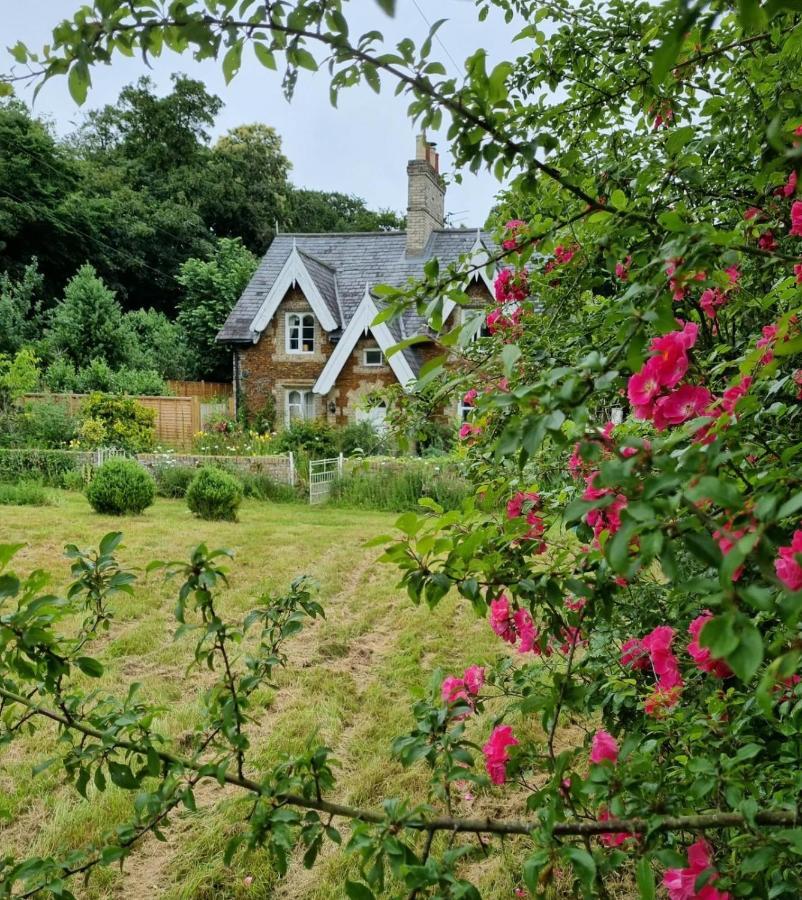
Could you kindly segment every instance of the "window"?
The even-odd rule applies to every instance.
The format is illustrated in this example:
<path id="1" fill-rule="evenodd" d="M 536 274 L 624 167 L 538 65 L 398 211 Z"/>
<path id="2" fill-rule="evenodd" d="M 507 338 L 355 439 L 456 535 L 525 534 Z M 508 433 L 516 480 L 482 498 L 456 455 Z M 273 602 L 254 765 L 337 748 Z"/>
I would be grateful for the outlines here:
<path id="1" fill-rule="evenodd" d="M 473 341 L 479 338 L 489 337 L 490 333 L 487 324 L 486 314 L 482 311 L 474 309 L 463 309 L 463 325 L 474 327 L 477 319 L 481 319 L 481 323 L 478 328 L 472 334 L 470 340 Z"/>
<path id="2" fill-rule="evenodd" d="M 384 364 L 384 361 L 382 351 L 378 348 L 366 348 L 363 352 L 363 362 L 364 366 L 380 366 Z"/>
<path id="3" fill-rule="evenodd" d="M 286 317 L 286 348 L 288 353 L 314 353 L 315 325 L 314 315 L 308 314 L 288 313 Z"/>
<path id="4" fill-rule="evenodd" d="M 313 391 L 305 390 L 293 389 L 286 392 L 287 423 L 290 423 L 295 420 L 310 420 L 315 418 L 315 403 Z"/>
<path id="5" fill-rule="evenodd" d="M 466 404 L 462 398 L 459 402 L 459 419 L 460 423 L 465 423 L 468 419 L 470 415 L 474 408 L 472 404 Z"/>

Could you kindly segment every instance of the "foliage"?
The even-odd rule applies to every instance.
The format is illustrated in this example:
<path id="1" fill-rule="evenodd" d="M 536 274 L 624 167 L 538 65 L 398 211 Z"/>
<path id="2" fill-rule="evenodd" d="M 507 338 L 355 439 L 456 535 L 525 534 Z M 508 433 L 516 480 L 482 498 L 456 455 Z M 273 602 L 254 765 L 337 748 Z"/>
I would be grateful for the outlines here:
<path id="1" fill-rule="evenodd" d="M 459 365 L 428 360 L 420 380 L 440 400 L 461 384 L 474 407 L 461 436 L 477 493 L 454 512 L 430 502 L 398 519 L 396 535 L 381 537 L 385 561 L 400 567 L 411 600 L 436 606 L 453 587 L 514 653 L 448 677 L 414 704 L 415 723 L 393 746 L 399 761 L 431 770 L 431 806 L 420 808 L 389 798 L 379 810 L 349 809 L 329 802 L 335 779 L 327 748 L 314 746 L 249 786 L 242 775 L 246 745 L 233 677 L 210 693 L 228 746 L 220 779 L 257 795 L 232 849 L 264 847 L 281 873 L 294 846 L 311 865 L 327 832 L 319 813 L 357 819 L 349 845 L 360 859 L 359 880 L 344 884 L 351 897 L 373 897 L 394 877 L 411 893 L 477 897 L 459 860 L 469 851 L 460 831 L 521 836 L 527 856 L 515 875 L 531 894 L 605 898 L 614 883 L 635 882 L 642 898 L 655 897 L 658 877 L 672 898 L 797 897 L 799 881 L 800 595 L 802 588 L 799 395 L 802 205 L 797 188 L 802 132 L 802 24 L 793 4 L 578 3 L 480 0 L 479 15 L 500 14 L 511 24 L 510 45 L 522 54 L 488 70 L 484 48 L 467 57 L 464 77 L 453 78 L 433 56 L 435 27 L 419 48 L 408 38 L 387 49 L 378 31 L 351 40 L 343 3 L 306 0 L 269 8 L 244 0 L 234 20 L 229 1 L 187 2 L 165 15 L 147 0 L 111 1 L 100 19 L 86 8 L 58 31 L 41 61 L 17 47 L 18 60 L 42 65 L 48 77 L 68 73 L 73 96 L 84 99 L 92 63 L 107 62 L 116 50 L 157 53 L 166 46 L 220 58 L 225 78 L 235 77 L 247 46 L 268 69 L 285 62 L 284 89 L 291 95 L 301 71 L 328 65 L 332 95 L 362 79 L 378 91 L 384 76 L 408 92 L 412 117 L 433 130 L 446 122 L 454 165 L 511 178 L 511 200 L 521 219 L 499 233 L 498 272 L 487 340 L 460 326 L 439 338 Z M 412 307 L 440 333 L 445 301 L 467 304 L 465 269 L 430 262 L 419 285 L 382 289 L 387 317 Z M 180 612 L 194 600 L 205 623 L 198 658 L 226 662 L 212 596 L 221 576 L 202 549 L 187 568 Z M 533 818 L 463 819 L 451 814 L 455 790 L 465 783 L 493 793 L 493 807 L 525 803 Z M 541 448 L 564 461 L 575 482 L 546 489 L 525 480 L 526 467 Z M 22 871 L 60 885 L 65 866 L 37 861 Z M 602 411 L 623 406 L 644 431 L 605 424 Z M 39 652 L 38 684 L 58 684 L 53 657 Z M 415 831 L 451 833 L 449 844 L 417 846 Z M 143 773 L 149 745 L 147 733 L 131 748 Z M 22 716 L 38 701 L 13 694 Z M 130 764 L 118 780 L 140 788 Z"/>
<path id="2" fill-rule="evenodd" d="M 124 326 L 123 311 L 113 292 L 107 288 L 92 266 L 87 264 L 81 267 L 64 289 L 64 296 L 54 310 L 52 326 L 47 337 L 52 347 L 78 366 L 89 360 L 100 359 L 112 366 L 125 362 L 129 354 L 130 335 Z"/>
<path id="3" fill-rule="evenodd" d="M 194 514 L 203 519 L 211 520 L 236 521 L 238 510 L 243 498 L 243 485 L 233 474 L 212 466 L 204 466 L 198 470 L 188 487 L 186 493 L 187 505 Z"/>
<path id="4" fill-rule="evenodd" d="M 12 357 L 0 354 L 0 412 L 6 411 L 27 393 L 35 389 L 38 379 L 37 359 L 33 352 L 30 348 L 23 348 Z"/>
<path id="5" fill-rule="evenodd" d="M 40 400 L 26 404 L 24 412 L 18 419 L 18 428 L 19 446 L 37 447 L 44 449 L 52 449 L 65 448 L 76 438 L 78 425 L 76 418 L 69 410 L 67 405 L 58 401 Z"/>
<path id="6" fill-rule="evenodd" d="M 343 478 L 333 484 L 329 502 L 338 506 L 399 512 L 420 510 L 419 502 L 422 497 L 431 498 L 445 510 L 459 509 L 462 503 L 473 491 L 472 487 L 456 469 L 451 461 L 444 461 L 438 464 L 433 462 L 395 460 L 385 461 L 376 460 L 369 463 L 356 463 Z"/>
<path id="7" fill-rule="evenodd" d="M 333 457 L 336 453 L 336 431 L 324 421 L 314 419 L 310 420 L 296 419 L 272 440 L 273 452 L 280 453 L 301 451 L 316 459 Z"/>
<path id="8" fill-rule="evenodd" d="M 156 491 L 159 496 L 180 499 L 185 497 L 189 485 L 197 473 L 197 469 L 190 466 L 177 465 L 169 463 L 164 463 L 157 466 L 152 473 L 156 484 Z"/>
<path id="9" fill-rule="evenodd" d="M 383 404 L 386 408 L 386 422 L 389 434 L 400 448 L 407 451 L 414 451 L 421 455 L 441 455 L 450 451 L 455 444 L 456 430 L 448 415 L 443 415 L 443 404 L 451 405 L 453 399 L 448 392 L 444 393 L 439 385 L 431 383 L 414 392 L 406 392 L 401 385 L 394 384 L 373 393 L 368 399 L 369 404 Z"/>
<path id="10" fill-rule="evenodd" d="M 242 483 L 244 496 L 260 500 L 281 503 L 289 503 L 298 502 L 303 499 L 300 495 L 296 487 L 273 479 L 268 475 L 263 473 L 246 471 L 237 473 Z"/>
<path id="11" fill-rule="evenodd" d="M 370 456 L 387 454 L 388 446 L 386 436 L 369 421 L 351 423 L 336 430 L 335 441 L 337 451 L 347 456 L 357 455 Z"/>
<path id="12" fill-rule="evenodd" d="M 15 483 L 28 479 L 32 479 L 52 487 L 64 487 L 66 476 L 77 469 L 74 454 L 62 451 L 31 449 L 1 449 L 0 454 L 0 482 Z"/>
<path id="13" fill-rule="evenodd" d="M 44 506 L 50 502 L 46 492 L 38 482 L 30 481 L 20 481 L 12 484 L 0 481 L 0 505 Z"/>
<path id="14" fill-rule="evenodd" d="M 155 484 L 149 473 L 136 461 L 123 458 L 114 458 L 106 461 L 98 468 L 86 490 L 87 499 L 94 510 L 99 513 L 114 515 L 138 515 L 153 503 L 155 496 Z"/>
<path id="15" fill-rule="evenodd" d="M 279 452 L 275 449 L 273 436 L 248 429 L 243 429 L 238 422 L 225 419 L 210 422 L 204 431 L 196 433 L 193 437 L 192 448 L 194 453 L 213 456 L 254 456 L 271 455 Z"/>
<path id="16" fill-rule="evenodd" d="M 155 410 L 144 407 L 131 398 L 93 393 L 82 403 L 80 434 L 82 443 L 90 447 L 110 446 L 133 453 L 147 452 L 155 446 Z"/>
<path id="17" fill-rule="evenodd" d="M 76 369 L 71 362 L 62 356 L 57 356 L 42 374 L 42 380 L 47 389 L 56 393 L 89 393 L 98 391 L 109 393 L 154 396 L 164 396 L 168 394 L 167 386 L 161 375 L 154 369 L 131 369 L 124 367 L 114 370 L 102 359 L 93 359 L 88 364 Z"/>
<path id="18" fill-rule="evenodd" d="M 178 321 L 185 333 L 193 358 L 191 369 L 193 377 L 219 381 L 230 377 L 230 352 L 216 343 L 216 336 L 254 272 L 257 262 L 253 254 L 236 239 L 223 238 L 218 241 L 214 251 L 208 259 L 191 258 L 182 264 L 177 280 L 183 289 L 179 307 Z"/>
<path id="19" fill-rule="evenodd" d="M 19 279 L 12 278 L 8 272 L 0 272 L 0 354 L 13 355 L 22 349 L 23 345 L 36 337 L 38 324 L 37 317 L 43 297 L 44 279 L 38 269 L 35 257 L 32 262 L 25 266 Z"/>
<path id="20" fill-rule="evenodd" d="M 192 361 L 192 352 L 187 343 L 187 337 L 179 324 L 167 318 L 164 313 L 151 308 L 133 310 L 124 315 L 124 325 L 131 335 L 130 348 L 126 363 L 132 374 L 142 372 L 157 372 L 162 378 L 183 380 L 189 373 Z M 130 390 L 129 393 L 145 393 L 147 392 Z"/>
<path id="21" fill-rule="evenodd" d="M 390 210 L 370 211 L 361 198 L 336 192 L 324 192 L 306 189 L 295 189 L 290 193 L 287 223 L 287 230 L 301 232 L 364 232 L 397 230 L 404 227 L 406 221 Z"/>

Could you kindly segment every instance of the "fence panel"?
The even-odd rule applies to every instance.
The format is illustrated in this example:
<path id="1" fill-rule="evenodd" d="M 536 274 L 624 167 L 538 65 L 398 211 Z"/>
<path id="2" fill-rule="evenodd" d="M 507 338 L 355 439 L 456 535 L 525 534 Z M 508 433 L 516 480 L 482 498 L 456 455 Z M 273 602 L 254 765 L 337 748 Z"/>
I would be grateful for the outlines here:
<path id="1" fill-rule="evenodd" d="M 310 460 L 309 467 L 309 504 L 324 502 L 330 495 L 332 483 L 343 475 L 343 455 L 340 453 L 339 457 L 319 460 Z"/>
<path id="2" fill-rule="evenodd" d="M 198 397 L 211 400 L 222 398 L 228 398 L 233 396 L 233 385 L 229 383 L 220 383 L 200 381 L 167 380 L 168 389 L 178 396 Z"/>

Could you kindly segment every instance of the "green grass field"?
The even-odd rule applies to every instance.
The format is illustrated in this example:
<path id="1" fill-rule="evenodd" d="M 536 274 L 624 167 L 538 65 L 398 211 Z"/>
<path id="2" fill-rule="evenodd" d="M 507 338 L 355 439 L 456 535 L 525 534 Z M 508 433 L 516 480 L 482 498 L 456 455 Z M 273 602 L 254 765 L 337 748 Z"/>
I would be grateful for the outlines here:
<path id="1" fill-rule="evenodd" d="M 220 607 L 223 615 L 242 616 L 263 590 L 281 590 L 299 573 L 316 577 L 327 616 L 291 642 L 289 668 L 280 674 L 278 691 L 264 694 L 264 719 L 253 729 L 253 767 L 268 766 L 284 751 L 299 751 L 313 737 L 332 748 L 340 765 L 336 800 L 373 807 L 386 795 L 426 800 L 426 774 L 422 769 L 405 771 L 390 758 L 389 742 L 411 724 L 410 708 L 415 690 L 425 685 L 437 665 L 454 671 L 470 663 L 493 659 L 500 646 L 488 627 L 456 599 L 448 598 L 433 612 L 415 607 L 397 587 L 398 572 L 375 562 L 379 550 L 364 547 L 365 540 L 391 529 L 394 515 L 245 501 L 239 523 L 206 523 L 192 518 L 182 501 L 160 500 L 141 517 L 120 519 L 95 515 L 81 495 L 53 491 L 53 505 L 41 507 L 0 506 L 0 542 L 27 542 L 14 564 L 17 571 L 48 568 L 61 588 L 69 579 L 69 565 L 62 555 L 65 542 L 93 547 L 108 530 L 123 530 L 126 541 L 117 556 L 126 567 L 142 567 L 152 559 L 181 559 L 199 542 L 235 550 L 230 589 Z M 166 843 L 147 836 L 126 863 L 124 868 L 98 869 L 86 885 L 71 885 L 79 896 L 89 898 L 308 898 L 314 900 L 343 897 L 346 873 L 355 871 L 355 860 L 327 849 L 310 873 L 296 859 L 285 879 L 278 880 L 264 853 L 238 857 L 230 867 L 223 866 L 223 849 L 249 807 L 236 793 L 205 781 L 198 790 L 198 812 L 172 816 Z M 123 694 L 131 681 L 141 682 L 144 697 L 167 708 L 156 728 L 176 739 L 194 727 L 205 677 L 186 670 L 192 657 L 190 641 L 173 642 L 175 586 L 143 574 L 133 596 L 115 599 L 116 616 L 108 636 L 101 637 L 92 650 L 107 666 L 100 689 Z M 32 769 L 52 753 L 55 732 L 46 727 L 0 750 L 0 851 L 24 855 L 54 853 L 66 844 L 75 848 L 101 837 L 105 830 L 127 817 L 132 795 L 115 787 L 84 802 L 55 766 L 34 777 Z M 502 853 L 486 859 L 479 851 L 466 862 L 466 872 L 488 897 L 512 897 L 514 884 L 504 872 L 504 854 L 515 851 L 510 843 Z M 489 794 L 458 810 L 463 813 L 520 814 L 497 794 Z"/>

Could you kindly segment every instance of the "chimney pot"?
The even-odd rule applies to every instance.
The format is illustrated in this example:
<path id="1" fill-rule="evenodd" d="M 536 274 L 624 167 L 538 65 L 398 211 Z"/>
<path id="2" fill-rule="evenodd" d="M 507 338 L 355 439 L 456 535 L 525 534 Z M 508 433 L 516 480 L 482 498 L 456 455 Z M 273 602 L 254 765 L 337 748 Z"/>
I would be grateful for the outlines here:
<path id="1" fill-rule="evenodd" d="M 415 159 L 409 161 L 407 168 L 408 180 L 408 199 L 406 249 L 407 256 L 420 256 L 424 250 L 432 231 L 444 227 L 444 204 L 445 186 L 439 172 L 439 156 L 434 143 L 427 141 L 425 131 L 417 136 Z"/>

